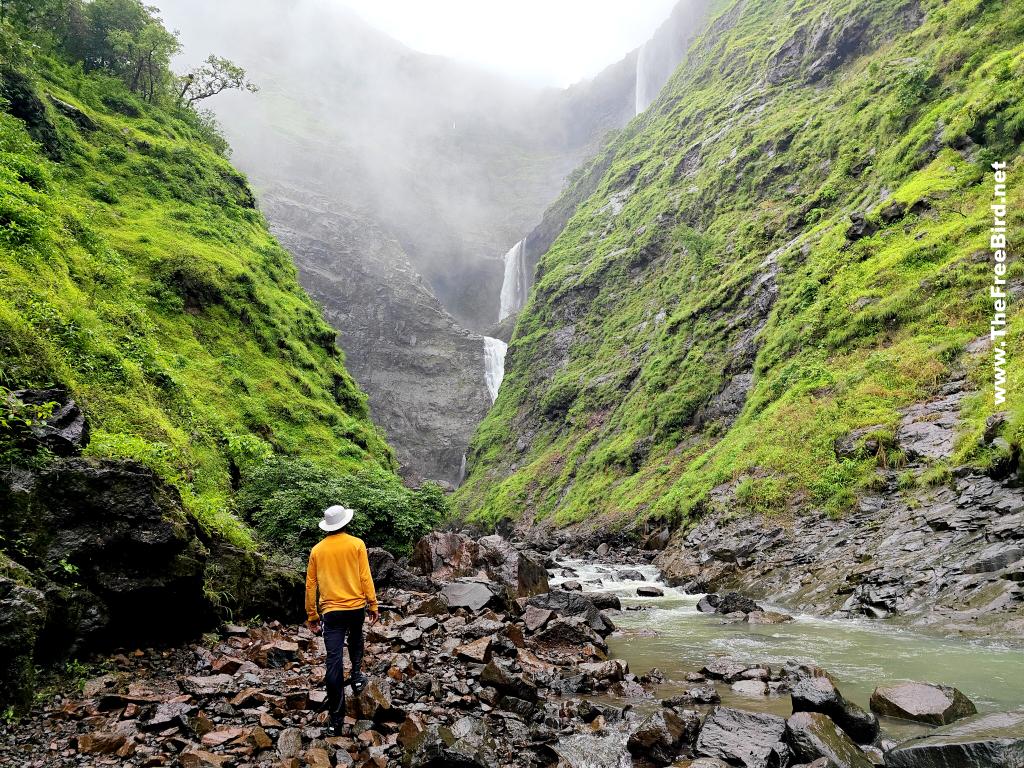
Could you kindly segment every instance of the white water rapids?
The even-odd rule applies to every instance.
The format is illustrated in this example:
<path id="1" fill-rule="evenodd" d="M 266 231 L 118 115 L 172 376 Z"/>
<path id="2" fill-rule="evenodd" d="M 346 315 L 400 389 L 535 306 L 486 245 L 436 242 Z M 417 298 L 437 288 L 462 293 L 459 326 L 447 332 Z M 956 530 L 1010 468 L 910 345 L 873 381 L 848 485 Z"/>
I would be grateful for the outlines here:
<path id="1" fill-rule="evenodd" d="M 791 623 L 768 625 L 726 622 L 722 616 L 698 612 L 696 606 L 702 595 L 686 594 L 662 582 L 657 569 L 650 565 L 616 565 L 567 559 L 559 564 L 572 570 L 567 574 L 556 567 L 552 587 L 570 579 L 580 582 L 585 592 L 605 592 L 617 594 L 626 610 L 610 613 L 618 631 L 607 639 L 611 654 L 627 661 L 633 673 L 640 675 L 657 666 L 672 681 L 657 687 L 657 699 L 683 692 L 686 673 L 697 671 L 715 656 L 727 656 L 749 664 L 763 663 L 778 668 L 792 660 L 819 665 L 834 675 L 845 696 L 866 708 L 874 687 L 900 680 L 930 681 L 955 686 L 973 700 L 980 713 L 1017 710 L 1024 702 L 1024 650 L 996 644 L 935 637 L 870 619 L 829 619 L 797 614 Z M 748 696 L 720 684 L 719 691 L 724 705 L 787 716 L 792 712 L 788 695 Z M 885 719 L 882 729 L 900 739 L 925 730 L 911 723 Z M 642 585 L 657 586 L 665 592 L 662 597 L 639 597 L 635 590 Z M 644 581 L 624 578 L 626 570 L 640 571 Z M 631 702 L 639 709 L 652 705 L 656 700 Z M 768 609 L 786 611 L 760 601 Z M 608 700 L 620 707 L 626 702 Z"/>

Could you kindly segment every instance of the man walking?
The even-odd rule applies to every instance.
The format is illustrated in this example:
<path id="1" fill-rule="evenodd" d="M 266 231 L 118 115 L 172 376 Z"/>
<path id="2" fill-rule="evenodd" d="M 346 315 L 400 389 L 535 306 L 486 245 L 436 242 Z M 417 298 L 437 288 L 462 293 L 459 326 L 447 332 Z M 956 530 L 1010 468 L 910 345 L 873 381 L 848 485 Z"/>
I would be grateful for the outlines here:
<path id="1" fill-rule="evenodd" d="M 305 602 L 309 628 L 314 632 L 323 631 L 327 654 L 326 681 L 331 729 L 335 735 L 341 735 L 345 716 L 343 651 L 347 640 L 352 673 L 350 681 L 356 694 L 366 686 L 368 679 L 361 671 L 364 644 L 363 633 L 364 618 L 368 610 L 370 625 L 378 620 L 378 606 L 364 541 L 341 530 L 352 520 L 354 510 L 335 505 L 326 509 L 318 527 L 328 534 L 311 549 L 307 569 Z"/>

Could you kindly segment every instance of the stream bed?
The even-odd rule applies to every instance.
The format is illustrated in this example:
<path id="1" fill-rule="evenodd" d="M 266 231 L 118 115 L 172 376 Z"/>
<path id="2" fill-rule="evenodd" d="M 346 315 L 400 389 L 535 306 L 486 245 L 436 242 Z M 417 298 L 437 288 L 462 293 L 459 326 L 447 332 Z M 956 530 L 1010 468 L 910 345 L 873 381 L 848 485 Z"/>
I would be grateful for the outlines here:
<path id="1" fill-rule="evenodd" d="M 663 698 L 686 689 L 685 674 L 697 671 L 715 656 L 727 656 L 743 662 L 781 666 L 790 660 L 818 665 L 830 672 L 846 697 L 867 709 L 869 696 L 877 685 L 904 680 L 930 681 L 955 686 L 974 701 L 979 713 L 1013 710 L 1024 707 L 1024 650 L 993 644 L 933 637 L 871 620 L 827 619 L 797 614 L 791 623 L 768 625 L 729 623 L 720 615 L 700 613 L 696 607 L 701 595 L 688 595 L 663 583 L 655 566 L 598 564 L 575 559 L 561 562 L 577 574 L 552 578 L 552 586 L 571 578 L 581 583 L 585 592 L 607 592 L 619 595 L 624 611 L 611 613 L 618 631 L 607 639 L 612 655 L 626 660 L 637 676 L 657 667 L 671 682 L 658 686 L 657 695 Z M 789 695 L 742 696 L 724 684 L 717 686 L 724 705 L 787 716 L 792 712 Z M 882 727 L 889 737 L 899 740 L 924 731 L 927 727 L 892 719 L 883 719 Z M 660 587 L 663 597 L 638 597 L 636 591 L 642 585 Z M 637 570 L 645 577 L 643 581 L 622 579 L 619 572 Z M 762 602 L 766 609 L 785 610 Z"/>

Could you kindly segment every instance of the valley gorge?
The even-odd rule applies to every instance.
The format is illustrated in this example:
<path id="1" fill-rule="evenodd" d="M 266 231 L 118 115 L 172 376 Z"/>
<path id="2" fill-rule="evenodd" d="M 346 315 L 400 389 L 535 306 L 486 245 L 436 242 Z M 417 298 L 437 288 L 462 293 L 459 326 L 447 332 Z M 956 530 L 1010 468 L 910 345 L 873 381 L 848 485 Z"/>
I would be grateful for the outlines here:
<path id="1" fill-rule="evenodd" d="M 166 768 L 1018 768 L 1024 758 L 1024 435 L 1021 291 L 1024 2 L 976 0 L 680 0 L 645 42 L 584 82 L 544 88 L 457 58 L 423 53 L 364 22 L 345 2 L 166 2 L 159 13 L 135 0 L 4 2 L 0 24 L 0 764 L 40 768 L 104 765 Z M 381 614 L 365 624 L 367 688 L 348 688 L 343 724 L 328 718 L 326 639 L 302 619 L 307 559 L 331 505 L 354 509 L 345 531 L 364 541 Z M 231 74 L 234 60 L 246 68 L 224 91 L 192 104 L 206 65 Z M 189 66 L 207 48 L 231 58 Z M 538 39 L 523 39 L 523 55 L 541 58 Z"/>

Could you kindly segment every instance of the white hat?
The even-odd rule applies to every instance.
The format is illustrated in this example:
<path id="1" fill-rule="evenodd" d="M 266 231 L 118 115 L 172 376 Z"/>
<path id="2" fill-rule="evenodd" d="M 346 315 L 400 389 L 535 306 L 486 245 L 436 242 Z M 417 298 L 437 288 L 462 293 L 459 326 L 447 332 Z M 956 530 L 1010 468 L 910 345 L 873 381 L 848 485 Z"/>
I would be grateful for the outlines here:
<path id="1" fill-rule="evenodd" d="M 338 505 L 333 505 L 325 510 L 323 519 L 319 523 L 319 528 L 324 531 L 329 532 L 337 531 L 349 523 L 352 519 L 354 514 L 354 510 Z"/>

